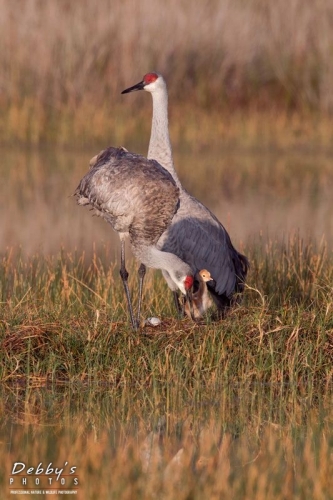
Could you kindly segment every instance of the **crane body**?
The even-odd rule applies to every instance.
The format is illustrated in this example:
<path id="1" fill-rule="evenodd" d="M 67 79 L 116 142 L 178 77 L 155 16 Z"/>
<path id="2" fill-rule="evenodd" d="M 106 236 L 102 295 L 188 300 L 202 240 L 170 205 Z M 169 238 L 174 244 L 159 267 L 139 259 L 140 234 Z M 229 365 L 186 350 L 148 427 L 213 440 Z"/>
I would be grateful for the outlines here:
<path id="1" fill-rule="evenodd" d="M 191 267 L 193 275 L 197 274 L 200 270 L 205 269 L 215 278 L 207 283 L 211 296 L 219 310 L 223 313 L 234 301 L 234 295 L 243 291 L 249 265 L 247 258 L 235 249 L 227 231 L 213 213 L 203 204 L 189 193 L 181 184 L 174 166 L 168 123 L 168 96 L 166 82 L 160 73 L 147 73 L 141 82 L 121 92 L 128 93 L 139 90 L 145 90 L 151 93 L 153 101 L 153 107 L 152 128 L 148 151 L 148 158 L 153 158 L 161 164 L 171 174 L 180 190 L 180 203 L 179 208 L 171 223 L 159 239 L 157 246 L 160 250 L 174 253 Z M 167 271 L 162 271 L 170 289 L 174 292 L 176 306 L 178 303 L 176 286 Z"/>
<path id="2" fill-rule="evenodd" d="M 121 264 L 120 273 L 124 286 L 133 329 L 137 328 L 139 320 L 141 304 L 142 283 L 145 271 L 145 266 L 160 269 L 168 273 L 176 288 L 180 290 L 182 294 L 189 296 L 193 282 L 192 269 L 176 255 L 158 248 L 157 244 L 162 234 L 166 231 L 179 207 L 179 189 L 169 172 L 154 160 L 149 160 L 142 156 L 128 152 L 123 148 L 117 148 L 109 147 L 91 160 L 90 169 L 80 182 L 74 194 L 79 205 L 89 205 L 95 214 L 106 220 L 119 235 L 121 242 Z M 140 280 L 138 316 L 135 320 L 128 285 L 128 273 L 125 266 L 125 240 L 128 236 L 133 254 L 142 264 L 139 270 Z"/>

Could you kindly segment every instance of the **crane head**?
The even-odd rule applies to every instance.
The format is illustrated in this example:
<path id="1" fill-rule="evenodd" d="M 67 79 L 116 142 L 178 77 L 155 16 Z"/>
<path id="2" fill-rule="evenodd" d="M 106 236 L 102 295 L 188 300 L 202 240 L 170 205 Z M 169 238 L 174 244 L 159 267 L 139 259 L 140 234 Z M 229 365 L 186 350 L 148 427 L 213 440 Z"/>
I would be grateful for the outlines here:
<path id="1" fill-rule="evenodd" d="M 145 75 L 144 74 L 143 80 L 133 86 L 126 89 L 121 92 L 123 94 L 129 93 L 135 91 L 141 90 L 145 90 L 149 92 L 153 92 L 157 89 L 162 86 L 165 86 L 165 82 L 161 74 L 160 74 L 156 72 L 152 72 Z"/>
<path id="2" fill-rule="evenodd" d="M 199 274 L 203 282 L 213 281 L 213 279 L 209 271 L 205 269 L 201 269 L 203 270 L 200 270 L 198 274 Z"/>
<path id="3" fill-rule="evenodd" d="M 188 291 L 192 288 L 194 281 L 193 277 L 189 275 L 185 277 L 184 282 L 184 287 L 186 291 Z"/>

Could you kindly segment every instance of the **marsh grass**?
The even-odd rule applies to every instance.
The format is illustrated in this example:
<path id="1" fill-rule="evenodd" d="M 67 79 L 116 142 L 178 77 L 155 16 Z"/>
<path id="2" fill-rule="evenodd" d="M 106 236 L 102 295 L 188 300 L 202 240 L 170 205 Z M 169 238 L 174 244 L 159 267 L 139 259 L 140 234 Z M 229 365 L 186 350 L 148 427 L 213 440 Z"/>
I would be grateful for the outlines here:
<path id="1" fill-rule="evenodd" d="M 224 495 L 230 498 L 332 498 L 332 381 L 333 331 L 332 256 L 324 244 L 318 246 L 299 237 L 289 237 L 285 242 L 255 241 L 245 250 L 252 264 L 242 304 L 233 309 L 224 321 L 216 322 L 209 316 L 199 324 L 176 319 L 169 291 L 158 273 L 148 273 L 145 291 L 143 318 L 153 315 L 162 318 L 162 326 L 155 328 L 144 327 L 136 333 L 130 330 L 117 263 L 110 266 L 108 249 L 87 259 L 83 254 L 61 250 L 54 256 L 35 255 L 28 257 L 13 250 L 3 254 L 0 269 L 1 417 L 0 430 L 0 483 L 2 498 L 6 498 L 11 468 L 15 460 L 36 465 L 41 462 L 62 465 L 66 461 L 77 466 L 79 481 L 78 498 L 214 498 Z M 130 285 L 135 299 L 137 292 L 136 265 L 130 266 Z"/>
<path id="2" fill-rule="evenodd" d="M 251 266 L 250 277 L 242 304 L 234 309 L 223 322 L 214 322 L 211 317 L 201 324 L 175 319 L 169 293 L 164 282 L 151 272 L 147 280 L 143 318 L 154 315 L 162 318 L 162 326 L 155 328 L 144 327 L 140 334 L 133 333 L 129 327 L 122 286 L 115 266 L 110 267 L 107 256 L 94 255 L 90 263 L 86 263 L 83 255 L 67 253 L 64 249 L 56 256 L 47 258 L 40 255 L 25 259 L 9 253 L 2 258 L 0 278 L 2 349 L 1 375 L 4 380 L 24 379 L 27 384 L 30 375 L 44 380 L 104 380 L 114 384 L 144 384 L 150 386 L 161 381 L 173 383 L 181 380 L 184 384 L 203 383 L 207 385 L 217 380 L 257 380 L 281 384 L 281 389 L 290 382 L 296 387 L 308 387 L 310 397 L 316 387 L 330 385 L 332 374 L 332 287 L 333 271 L 331 255 L 323 244 L 318 248 L 295 237 L 284 243 L 257 244 L 248 250 Z M 130 284 L 135 299 L 137 292 L 137 276 L 134 265 L 131 269 Z"/>

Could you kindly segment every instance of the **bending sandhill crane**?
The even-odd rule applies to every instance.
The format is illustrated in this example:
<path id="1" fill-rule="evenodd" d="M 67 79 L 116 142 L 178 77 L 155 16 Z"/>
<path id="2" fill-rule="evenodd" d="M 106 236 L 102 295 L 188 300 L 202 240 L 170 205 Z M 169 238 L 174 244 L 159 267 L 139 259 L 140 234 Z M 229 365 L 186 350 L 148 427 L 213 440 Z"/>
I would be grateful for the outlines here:
<path id="1" fill-rule="evenodd" d="M 78 204 L 91 206 L 95 214 L 104 218 L 119 235 L 121 242 L 121 263 L 120 272 L 126 295 L 133 330 L 138 328 L 141 304 L 142 285 L 144 273 L 139 269 L 140 284 L 139 289 L 139 300 L 137 321 L 134 316 L 128 284 L 128 273 L 125 266 L 125 238 L 129 236 L 133 253 L 138 260 L 145 266 L 162 270 L 170 275 L 174 284 L 190 301 L 190 293 L 193 282 L 191 267 L 175 255 L 157 248 L 157 243 L 159 239 L 169 226 L 178 208 L 179 202 L 179 189 L 172 177 L 165 169 L 154 160 L 148 160 L 143 156 L 130 153 L 123 148 L 117 148 L 109 147 L 91 160 L 90 169 L 80 182 L 74 194 L 77 198 Z"/>
<path id="2" fill-rule="evenodd" d="M 212 301 L 209 293 L 207 287 L 207 283 L 214 280 L 213 279 L 210 274 L 210 272 L 203 268 L 195 277 L 195 281 L 199 282 L 197 290 L 193 290 L 192 295 L 192 305 L 191 310 L 189 302 L 185 302 L 184 309 L 185 314 L 190 318 L 198 319 L 202 317 L 205 312 L 212 306 Z"/>
<path id="3" fill-rule="evenodd" d="M 128 93 L 142 89 L 151 93 L 153 101 L 153 113 L 151 134 L 148 152 L 148 158 L 157 160 L 171 174 L 180 190 L 180 206 L 171 224 L 158 242 L 158 248 L 164 251 L 172 252 L 191 267 L 193 275 L 197 274 L 201 269 L 207 269 L 215 280 L 207 283 L 212 297 L 219 310 L 222 312 L 233 303 L 233 295 L 243 291 L 249 264 L 247 258 L 238 252 L 234 247 L 226 230 L 211 211 L 182 187 L 174 167 L 168 127 L 168 97 L 166 83 L 161 74 L 155 72 L 146 74 L 141 82 L 125 90 L 121 93 Z M 163 271 L 163 275 L 174 294 L 176 306 L 179 307 L 177 290 L 167 271 Z"/>

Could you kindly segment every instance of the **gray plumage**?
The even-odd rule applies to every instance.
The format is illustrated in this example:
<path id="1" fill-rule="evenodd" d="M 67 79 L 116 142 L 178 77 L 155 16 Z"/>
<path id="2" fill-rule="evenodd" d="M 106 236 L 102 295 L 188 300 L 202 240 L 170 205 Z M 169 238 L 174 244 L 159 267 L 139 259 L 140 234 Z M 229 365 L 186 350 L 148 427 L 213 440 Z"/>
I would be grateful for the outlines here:
<path id="1" fill-rule="evenodd" d="M 80 182 L 74 194 L 79 205 L 88 205 L 93 209 L 95 214 L 106 220 L 119 235 L 121 240 L 121 264 L 120 273 L 123 281 L 133 328 L 137 329 L 140 313 L 143 277 L 145 273 L 145 266 L 161 269 L 168 274 L 175 285 L 186 295 L 193 284 L 193 280 L 190 267 L 175 255 L 157 248 L 157 243 L 170 224 L 179 206 L 179 189 L 170 173 L 154 160 L 149 160 L 142 156 L 128 152 L 123 148 L 117 148 L 109 147 L 90 161 L 90 169 Z M 128 274 L 125 265 L 125 251 L 124 242 L 126 237 L 129 237 L 133 253 L 142 264 L 139 270 L 140 281 L 138 315 L 137 322 L 134 318 L 132 305 L 127 282 Z"/>
<path id="2" fill-rule="evenodd" d="M 162 76 L 158 73 L 148 73 L 141 82 L 127 89 L 123 93 L 144 89 L 152 94 L 153 102 L 153 112 L 152 129 L 148 153 L 148 158 L 154 158 L 170 172 L 180 190 L 180 206 L 171 224 L 158 242 L 158 248 L 165 251 L 174 253 L 191 267 L 193 274 L 197 274 L 201 269 L 207 269 L 214 278 L 213 282 L 206 283 L 217 306 L 222 310 L 231 304 L 234 293 L 242 292 L 249 265 L 247 258 L 238 252 L 234 247 L 226 230 L 211 211 L 182 187 L 174 167 L 168 128 L 168 99 L 166 83 Z M 167 272 L 162 272 L 170 288 L 175 291 L 174 285 Z"/>
<path id="3" fill-rule="evenodd" d="M 208 286 L 211 292 L 229 299 L 234 293 L 243 291 L 243 285 L 248 266 L 246 258 L 237 252 L 233 246 L 227 232 L 212 213 L 201 203 L 183 190 L 180 195 L 180 207 L 171 224 L 158 242 L 158 248 L 164 251 L 175 253 L 180 259 L 189 264 L 194 274 L 205 267 L 214 277 L 214 284 Z M 164 275 L 172 289 L 174 289 L 168 279 L 167 274 Z"/>
<path id="4" fill-rule="evenodd" d="M 88 172 L 82 179 L 75 193 L 79 205 L 89 205 L 94 209 L 94 213 L 104 218 L 113 228 L 117 232 L 128 236 L 134 250 L 142 246 L 155 245 L 170 224 L 173 217 L 178 207 L 179 191 L 171 175 L 154 160 L 148 160 L 143 156 L 127 152 L 124 148 L 116 148 L 110 147 L 99 154 Z"/>

